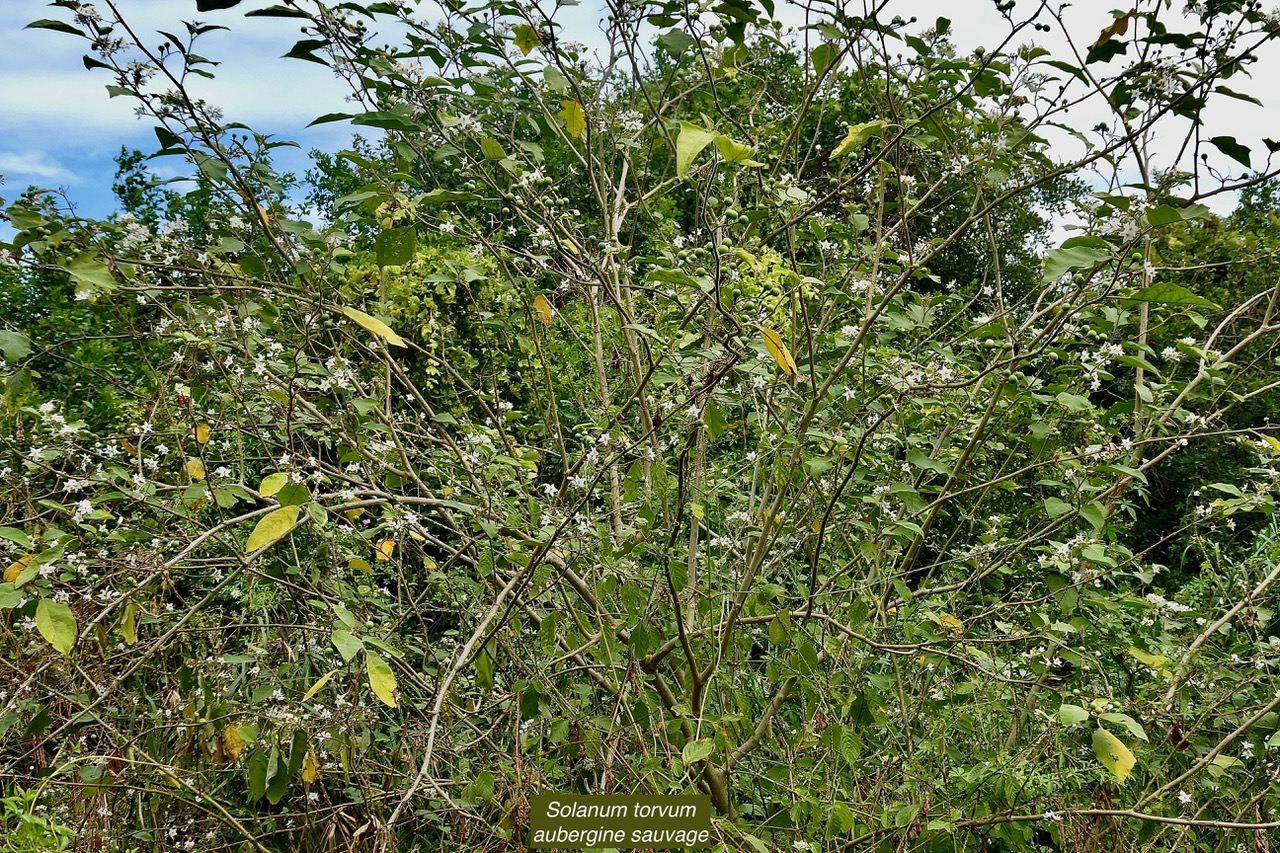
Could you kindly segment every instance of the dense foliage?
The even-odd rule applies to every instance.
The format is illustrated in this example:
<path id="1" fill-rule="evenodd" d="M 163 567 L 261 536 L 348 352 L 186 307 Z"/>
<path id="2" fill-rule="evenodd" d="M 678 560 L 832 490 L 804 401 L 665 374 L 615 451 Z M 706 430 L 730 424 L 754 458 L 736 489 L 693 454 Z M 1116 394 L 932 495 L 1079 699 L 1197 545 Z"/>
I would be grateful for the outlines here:
<path id="1" fill-rule="evenodd" d="M 1053 7 L 997 6 L 1009 25 L 997 48 L 963 54 L 943 17 L 927 26 L 891 17 L 893 4 L 800 13 L 765 0 L 609 4 L 602 45 L 575 44 L 584 14 L 570 4 L 448 3 L 430 16 L 406 2 L 285 2 L 251 11 L 304 31 L 291 56 L 328 65 L 352 85 L 353 102 L 320 121 L 349 121 L 367 135 L 348 151 L 318 153 L 304 182 L 271 166 L 279 140 L 226 119 L 195 92 L 214 67 L 198 45 L 209 23 L 154 37 L 128 25 L 128 3 L 58 0 L 41 26 L 86 40 L 86 64 L 155 123 L 160 155 L 188 163 L 196 192 L 166 192 L 138 154 L 121 153 L 120 215 L 88 222 L 37 189 L 8 202 L 0 291 L 4 364 L 0 627 L 0 850 L 500 850 L 521 848 L 533 793 L 704 791 L 716 806 L 716 850 L 1265 850 L 1280 821 L 1280 638 L 1275 635 L 1280 441 L 1273 420 L 1280 349 L 1280 207 L 1270 158 L 1198 120 L 1219 99 L 1248 99 L 1236 78 L 1280 33 L 1280 19 L 1251 2 L 1143 3 L 1070 33 Z M 197 0 L 198 10 L 234 27 L 236 0 Z M 1204 202 L 1234 192 L 1241 204 L 1220 218 Z"/>

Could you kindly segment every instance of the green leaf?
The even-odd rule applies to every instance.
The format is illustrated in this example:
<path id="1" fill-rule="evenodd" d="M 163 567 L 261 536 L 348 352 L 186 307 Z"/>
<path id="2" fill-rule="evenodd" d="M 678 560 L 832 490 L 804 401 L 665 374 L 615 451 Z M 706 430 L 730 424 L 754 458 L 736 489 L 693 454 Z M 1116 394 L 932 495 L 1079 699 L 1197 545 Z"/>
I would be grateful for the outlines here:
<path id="1" fill-rule="evenodd" d="M 361 114 L 350 119 L 353 125 L 368 126 L 410 133 L 421 133 L 429 130 L 424 123 L 415 120 L 411 117 L 396 112 L 384 111 L 376 111 Z M 339 120 L 335 118 L 331 120 Z"/>
<path id="2" fill-rule="evenodd" d="M 291 777 L 295 775 L 301 770 L 309 745 L 309 741 L 306 731 L 297 728 L 293 735 L 290 746 L 286 776 Z"/>
<path id="3" fill-rule="evenodd" d="M 1067 726 L 1071 726 L 1089 719 L 1089 712 L 1080 706 L 1067 703 L 1063 703 L 1060 707 L 1058 713 L 1059 718 L 1063 725 Z"/>
<path id="4" fill-rule="evenodd" d="M 851 153 L 862 146 L 874 136 L 879 135 L 890 123 L 882 118 L 852 126 L 844 139 L 831 153 L 830 158 L 835 159 Z"/>
<path id="5" fill-rule="evenodd" d="M 337 629 L 332 632 L 331 641 L 342 657 L 344 662 L 350 662 L 358 653 L 364 649 L 364 644 L 360 639 L 344 629 Z"/>
<path id="6" fill-rule="evenodd" d="M 287 506 L 273 511 L 262 518 L 255 527 L 246 544 L 246 552 L 251 553 L 272 544 L 287 534 L 293 527 L 297 520 L 300 508 L 296 506 Z"/>
<path id="7" fill-rule="evenodd" d="M 674 57 L 678 57 L 686 51 L 696 47 L 698 43 L 690 34 L 681 29 L 674 29 L 658 36 L 656 40 L 661 47 Z"/>
<path id="8" fill-rule="evenodd" d="M 687 176 L 692 162 L 697 155 L 716 139 L 719 134 L 714 131 L 705 129 L 683 120 L 680 124 L 681 129 L 676 141 L 676 167 L 677 175 L 681 177 Z"/>
<path id="9" fill-rule="evenodd" d="M 1197 203 L 1181 207 L 1176 207 L 1169 205 L 1160 205 L 1147 210 L 1145 214 L 1148 224 L 1155 226 L 1165 225 L 1181 221 L 1213 218 L 1213 214 L 1205 205 Z"/>
<path id="10" fill-rule="evenodd" d="M 370 315 L 356 309 L 344 306 L 343 313 L 348 317 L 367 330 L 382 338 L 390 345 L 401 347 L 407 346 L 403 339 L 382 321 Z"/>
<path id="11" fill-rule="evenodd" d="M 184 148 L 183 140 L 167 128 L 162 126 L 157 126 L 153 129 L 162 151 L 173 149 L 180 149 Z"/>
<path id="12" fill-rule="evenodd" d="M 2 583 L 0 586 L 0 610 L 11 609 L 18 606 L 19 603 L 23 601 L 24 595 L 20 592 L 10 583 Z"/>
<path id="13" fill-rule="evenodd" d="M 823 43 L 815 47 L 810 53 L 810 58 L 816 74 L 820 76 L 826 73 L 839 60 L 840 50 L 835 44 Z"/>
<path id="14" fill-rule="evenodd" d="M 35 547 L 33 541 L 28 534 L 18 528 L 10 527 L 0 527 L 0 538 L 5 539 L 18 545 L 22 548 L 29 551 Z"/>
<path id="15" fill-rule="evenodd" d="M 1251 168 L 1250 148 L 1238 142 L 1235 137 L 1227 136 L 1216 136 L 1207 140 L 1224 154 L 1248 168 Z"/>
<path id="16" fill-rule="evenodd" d="M 563 100 L 561 103 L 562 109 L 558 115 L 565 123 L 567 134 L 576 139 L 586 130 L 586 117 L 582 106 L 577 100 Z"/>
<path id="17" fill-rule="evenodd" d="M 1133 303 L 1147 302 L 1201 307 L 1216 310 L 1221 310 L 1220 306 L 1213 302 L 1197 295 L 1181 285 L 1170 282 L 1158 282 L 1135 292 L 1123 298 Z"/>
<path id="18" fill-rule="evenodd" d="M 303 484 L 290 482 L 283 487 L 276 496 L 278 502 L 283 506 L 300 506 L 307 503 L 311 500 L 309 489 Z"/>
<path id="19" fill-rule="evenodd" d="M 1051 282 L 1056 281 L 1066 273 L 1079 269 L 1088 269 L 1110 258 L 1112 249 L 1094 246 L 1075 245 L 1068 247 L 1063 247 L 1050 251 L 1043 260 L 1044 279 Z"/>
<path id="20" fill-rule="evenodd" d="M 65 657 L 69 657 L 77 636 L 77 622 L 70 608 L 65 604 L 43 597 L 37 606 L 36 615 L 36 624 L 39 631 L 48 642 Z"/>
<path id="21" fill-rule="evenodd" d="M 30 339 L 25 335 L 15 331 L 0 330 L 0 351 L 7 362 L 15 362 L 24 358 L 31 353 Z"/>
<path id="22" fill-rule="evenodd" d="M 557 94 L 563 94 L 568 90 L 570 81 L 563 73 L 553 66 L 549 65 L 543 69 L 543 76 L 544 82 L 549 89 Z"/>
<path id="23" fill-rule="evenodd" d="M 708 757 L 714 752 L 715 748 L 713 740 L 709 739 L 702 739 L 687 742 L 682 750 L 682 759 L 685 765 L 689 765 Z"/>
<path id="24" fill-rule="evenodd" d="M 481 140 L 481 151 L 484 157 L 489 160 L 500 160 L 505 159 L 507 155 L 500 143 L 490 137 L 486 137 Z"/>
<path id="25" fill-rule="evenodd" d="M 1057 517 L 1072 511 L 1072 505 L 1056 497 L 1045 498 L 1044 505 L 1046 513 L 1051 517 Z"/>
<path id="26" fill-rule="evenodd" d="M 396 707 L 396 699 L 395 694 L 397 683 L 394 674 L 389 666 L 383 658 L 375 653 L 366 649 L 365 655 L 366 661 L 366 669 L 370 686 L 377 697 L 385 704 L 392 708 Z"/>
<path id="27" fill-rule="evenodd" d="M 416 229 L 411 226 L 390 229 L 380 232 L 375 239 L 374 245 L 375 257 L 380 267 L 405 265 L 415 257 L 417 250 L 417 240 Z"/>
<path id="28" fill-rule="evenodd" d="M 912 449 L 907 452 L 907 459 L 909 463 L 916 467 L 949 476 L 951 473 L 951 467 L 942 462 L 934 459 L 918 449 Z"/>
<path id="29" fill-rule="evenodd" d="M 347 113 L 328 113 L 320 116 L 310 122 L 306 127 L 310 127 L 321 124 L 354 119 L 352 115 Z"/>
<path id="30" fill-rule="evenodd" d="M 326 47 L 330 44 L 327 40 L 311 39 L 302 39 L 295 43 L 292 47 L 284 56 L 288 58 L 293 58 L 308 61 L 327 66 L 329 64 L 324 60 L 313 52 Z"/>
<path id="31" fill-rule="evenodd" d="M 475 201 L 481 199 L 481 196 L 470 192 L 455 191 L 438 188 L 430 191 L 417 198 L 416 202 L 420 205 L 425 204 L 440 204 L 450 202 Z"/>
<path id="32" fill-rule="evenodd" d="M 267 753 L 261 749 L 256 749 L 246 761 L 247 788 L 251 802 L 262 798 L 266 791 L 267 783 L 267 776 L 269 761 Z"/>
<path id="33" fill-rule="evenodd" d="M 1099 728 L 1093 734 L 1092 743 L 1095 754 L 1099 760 L 1115 777 L 1119 783 L 1124 784 L 1136 764 L 1136 759 L 1122 741 L 1105 729 Z"/>
<path id="34" fill-rule="evenodd" d="M 77 256 L 63 266 L 64 270 L 77 281 L 76 298 L 82 299 L 114 288 L 117 283 L 109 268 L 95 259 L 90 254 L 84 253 Z"/>
<path id="35" fill-rule="evenodd" d="M 1069 411 L 1076 412 L 1086 412 L 1092 410 L 1092 405 L 1087 397 L 1082 396 L 1063 391 L 1056 395 L 1055 400 Z"/>
<path id="36" fill-rule="evenodd" d="M 1142 741 L 1147 742 L 1148 738 L 1142 726 L 1132 717 L 1126 714 L 1118 712 L 1107 712 L 1099 715 L 1099 719 L 1115 723 L 1122 726 L 1131 734 Z"/>
<path id="37" fill-rule="evenodd" d="M 267 764 L 267 773 L 268 781 L 266 791 L 266 796 L 269 802 L 274 805 L 279 803 L 287 791 L 289 776 L 287 764 L 287 758 L 282 763 L 278 747 L 273 746 Z"/>
<path id="38" fill-rule="evenodd" d="M 46 29 L 83 37 L 87 37 L 85 33 L 71 25 L 61 21 L 50 19 L 41 19 L 28 24 L 23 29 Z"/>

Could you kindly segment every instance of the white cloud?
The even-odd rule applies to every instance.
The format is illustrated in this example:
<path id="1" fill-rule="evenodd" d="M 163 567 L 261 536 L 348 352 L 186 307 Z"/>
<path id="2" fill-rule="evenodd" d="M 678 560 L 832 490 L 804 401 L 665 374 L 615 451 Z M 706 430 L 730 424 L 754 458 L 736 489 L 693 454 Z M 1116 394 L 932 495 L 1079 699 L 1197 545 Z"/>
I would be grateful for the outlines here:
<path id="1" fill-rule="evenodd" d="M 41 152 L 24 152 L 0 151 L 0 174 L 4 175 L 9 184 L 16 185 L 33 181 L 48 182 L 74 183 L 78 178 L 75 174 L 47 153 Z"/>
<path id="2" fill-rule="evenodd" d="M 264 133 L 286 134 L 301 128 L 321 114 L 343 110 L 347 89 L 330 71 L 318 65 L 281 58 L 301 36 L 296 27 L 278 19 L 242 17 L 238 8 L 234 13 L 196 15 L 193 3 L 170 0 L 124 0 L 119 6 L 139 33 L 184 32 L 183 21 L 198 18 L 232 26 L 232 31 L 213 31 L 200 38 L 198 52 L 222 64 L 212 69 L 215 80 L 190 78 L 192 93 L 225 110 L 228 120 L 243 122 Z M 41 17 L 68 19 L 63 9 L 48 9 L 41 0 L 6 0 L 0 10 L 0 42 L 10 48 L 0 55 L 0 115 L 6 116 L 6 136 L 52 145 L 87 150 L 115 150 L 128 138 L 150 137 L 150 123 L 140 123 L 133 113 L 137 103 L 129 97 L 110 98 L 104 87 L 115 81 L 105 70 L 84 71 L 80 58 L 88 46 L 83 40 L 61 32 L 23 29 L 28 22 Z M 246 10 L 263 3 L 245 3 Z"/>

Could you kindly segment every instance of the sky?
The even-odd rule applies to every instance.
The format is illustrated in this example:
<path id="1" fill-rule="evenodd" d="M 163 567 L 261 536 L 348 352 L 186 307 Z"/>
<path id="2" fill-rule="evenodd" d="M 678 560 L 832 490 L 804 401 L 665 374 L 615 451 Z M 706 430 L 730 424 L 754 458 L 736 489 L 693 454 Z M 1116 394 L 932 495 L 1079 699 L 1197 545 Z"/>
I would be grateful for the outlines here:
<path id="1" fill-rule="evenodd" d="M 53 31 L 23 28 L 37 18 L 67 19 L 67 9 L 50 8 L 40 0 L 2 0 L 0 6 L 0 173 L 6 176 L 0 195 L 10 199 L 31 184 L 64 190 L 82 215 L 103 216 L 115 209 L 110 187 L 115 168 L 113 159 L 124 146 L 150 152 L 156 148 L 151 122 L 135 118 L 130 99 L 109 97 L 104 87 L 112 81 L 105 70 L 87 71 L 80 61 L 87 45 L 82 39 Z M 181 28 L 181 21 L 196 19 L 232 28 L 203 36 L 200 53 L 221 63 L 215 80 L 202 80 L 197 93 L 223 108 L 228 120 L 241 121 L 257 131 L 298 142 L 301 149 L 278 149 L 277 166 L 301 174 L 307 167 L 306 152 L 312 148 L 336 151 L 348 145 L 352 130 L 341 122 L 306 128 L 315 117 L 347 108 L 345 85 L 319 64 L 281 58 L 299 37 L 298 20 L 242 17 L 245 10 L 270 4 L 267 0 L 249 0 L 236 9 L 197 13 L 194 0 L 116 0 L 119 7 L 140 32 Z M 921 30 L 943 15 L 951 19 L 956 45 L 966 50 L 978 45 L 995 47 L 1009 30 L 990 0 L 892 0 L 889 11 L 904 17 L 917 16 Z M 1266 122 L 1271 110 L 1231 100 L 1209 114 L 1215 133 L 1236 134 L 1259 155 L 1262 135 L 1280 136 L 1280 122 Z M 1087 42 L 1109 22 L 1117 0 L 1078 0 L 1064 12 L 1069 27 Z M 564 37 L 599 46 L 600 0 L 585 0 L 581 6 L 559 12 Z M 1231 87 L 1266 98 L 1266 80 L 1280 78 L 1280 52 L 1273 48 L 1253 70 L 1253 80 L 1232 79 Z M 788 25 L 803 25 L 802 12 L 779 1 L 779 16 Z M 158 159 L 154 171 L 168 178 L 174 166 Z M 1038 35 L 1050 49 L 1063 49 L 1059 37 Z M 1076 126 L 1094 124 L 1100 115 L 1077 115 Z M 1230 207 L 1231 199 L 1218 199 L 1211 207 Z M 1024 0 L 1017 12 L 1031 5 Z"/>

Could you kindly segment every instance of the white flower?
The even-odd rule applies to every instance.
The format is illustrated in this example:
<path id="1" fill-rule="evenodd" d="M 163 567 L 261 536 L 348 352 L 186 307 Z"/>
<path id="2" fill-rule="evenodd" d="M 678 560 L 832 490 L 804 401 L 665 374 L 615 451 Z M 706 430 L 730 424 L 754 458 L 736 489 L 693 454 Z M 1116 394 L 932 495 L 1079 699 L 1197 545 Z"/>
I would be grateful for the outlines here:
<path id="1" fill-rule="evenodd" d="M 1177 796 L 1178 800 L 1184 805 L 1189 805 L 1192 800 L 1192 795 L 1184 790 L 1180 790 Z"/>
<path id="2" fill-rule="evenodd" d="M 552 483 L 546 483 L 542 485 L 542 490 L 547 497 L 554 497 L 558 492 L 558 487 Z"/>
<path id="3" fill-rule="evenodd" d="M 78 522 L 80 521 L 93 511 L 93 505 L 88 499 L 84 499 L 77 504 L 73 516 L 74 520 Z"/>
<path id="4" fill-rule="evenodd" d="M 1051 810 L 1046 810 L 1043 815 L 1043 819 L 1047 821 L 1058 822 L 1062 820 L 1061 816 Z"/>

